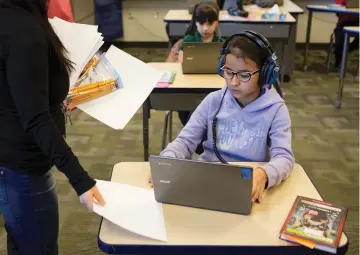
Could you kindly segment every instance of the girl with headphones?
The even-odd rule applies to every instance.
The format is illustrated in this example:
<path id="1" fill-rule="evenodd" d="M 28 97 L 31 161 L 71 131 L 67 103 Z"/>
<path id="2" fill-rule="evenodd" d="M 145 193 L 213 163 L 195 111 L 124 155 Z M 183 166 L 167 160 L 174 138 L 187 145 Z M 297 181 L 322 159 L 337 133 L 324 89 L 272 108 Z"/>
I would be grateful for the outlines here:
<path id="1" fill-rule="evenodd" d="M 261 166 L 254 168 L 253 173 L 253 191 L 252 195 L 253 201 L 261 202 L 264 190 L 278 184 L 288 178 L 293 169 L 294 157 L 291 147 L 291 122 L 288 109 L 283 99 L 271 85 L 275 84 L 279 71 L 279 67 L 276 56 L 269 42 L 262 36 L 251 31 L 246 31 L 242 33 L 234 35 L 226 40 L 221 51 L 218 67 L 218 72 L 224 79 L 226 85 L 223 89 L 209 94 L 200 104 L 194 112 L 188 122 L 179 135 L 160 155 L 165 157 L 190 158 L 204 136 L 208 137 L 203 143 L 204 152 L 199 157 L 199 161 L 219 161 L 223 163 L 232 162 L 268 162 Z"/>

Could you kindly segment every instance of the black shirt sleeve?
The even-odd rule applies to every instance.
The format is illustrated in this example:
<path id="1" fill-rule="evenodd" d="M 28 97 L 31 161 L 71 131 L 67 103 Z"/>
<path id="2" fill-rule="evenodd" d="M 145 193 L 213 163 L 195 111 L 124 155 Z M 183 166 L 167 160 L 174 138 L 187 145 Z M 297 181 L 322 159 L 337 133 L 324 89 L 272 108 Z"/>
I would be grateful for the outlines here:
<path id="1" fill-rule="evenodd" d="M 27 28 L 11 37 L 7 43 L 6 70 L 8 83 L 10 88 L 10 92 L 19 115 L 24 130 L 32 135 L 36 144 L 53 163 L 56 167 L 66 175 L 70 183 L 76 191 L 79 196 L 94 186 L 95 182 L 82 167 L 63 137 L 61 133 L 57 128 L 54 121 L 51 116 L 49 106 L 49 73 L 48 69 L 49 47 L 47 40 L 44 33 L 41 28 L 36 27 L 32 29 Z"/>

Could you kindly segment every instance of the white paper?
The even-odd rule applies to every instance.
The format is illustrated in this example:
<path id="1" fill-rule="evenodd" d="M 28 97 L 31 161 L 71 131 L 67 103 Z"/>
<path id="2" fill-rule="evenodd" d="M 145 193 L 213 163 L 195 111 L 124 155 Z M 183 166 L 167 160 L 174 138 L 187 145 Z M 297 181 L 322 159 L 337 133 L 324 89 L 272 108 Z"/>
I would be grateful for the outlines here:
<path id="1" fill-rule="evenodd" d="M 257 5 L 255 4 L 254 4 L 250 5 L 245 5 L 244 8 L 246 10 L 257 10 L 261 8 Z"/>
<path id="2" fill-rule="evenodd" d="M 106 206 L 101 206 L 95 203 L 94 204 L 94 212 L 105 218 L 115 224 L 129 231 L 154 239 L 162 241 L 167 241 L 166 231 L 162 207 L 162 205 L 155 200 L 154 193 L 153 191 L 115 182 L 97 180 L 97 186 L 103 197 L 106 202 Z"/>
<path id="3" fill-rule="evenodd" d="M 59 38 L 68 52 L 67 56 L 74 64 L 75 69 L 72 73 L 70 77 L 70 87 L 73 87 L 77 80 L 81 72 L 85 66 L 88 62 L 100 48 L 103 44 L 103 38 L 97 30 L 97 26 L 75 23 L 68 22 L 56 17 L 53 19 L 49 19 L 51 24 Z"/>
<path id="4" fill-rule="evenodd" d="M 156 85 L 161 76 L 161 72 L 113 46 L 111 46 L 105 55 L 110 63 L 118 73 L 123 87 L 116 91 L 105 96 L 78 105 L 78 108 L 103 123 L 114 129 L 123 129 L 141 106 Z M 70 87 L 72 88 L 78 79 L 79 76 L 85 66 L 103 44 L 103 38 L 97 30 L 97 26 L 67 22 L 58 18 L 48 19 L 67 50 L 69 59 L 75 64 L 75 70 L 70 77 Z"/>
<path id="5" fill-rule="evenodd" d="M 78 108 L 96 119 L 114 129 L 123 129 L 141 106 L 161 78 L 162 72 L 119 49 L 114 46 L 111 46 L 105 55 L 110 63 L 119 74 L 123 87 L 105 96 L 78 105 Z"/>
<path id="6" fill-rule="evenodd" d="M 276 3 L 271 9 L 266 12 L 270 14 L 275 14 L 280 13 L 280 10 L 278 5 Z"/>

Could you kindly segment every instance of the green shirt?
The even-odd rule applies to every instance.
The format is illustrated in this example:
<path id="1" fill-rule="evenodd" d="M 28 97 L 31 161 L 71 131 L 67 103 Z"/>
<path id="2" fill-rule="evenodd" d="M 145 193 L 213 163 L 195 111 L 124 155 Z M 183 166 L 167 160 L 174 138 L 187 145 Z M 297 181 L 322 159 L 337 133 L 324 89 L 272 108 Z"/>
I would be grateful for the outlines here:
<path id="1" fill-rule="evenodd" d="M 184 42 L 202 42 L 200 35 L 198 32 L 194 32 L 196 33 L 193 35 L 186 35 L 181 43 L 178 49 L 183 51 L 184 47 Z M 226 41 L 222 38 L 220 38 L 215 34 L 213 38 L 212 42 L 223 42 Z"/>

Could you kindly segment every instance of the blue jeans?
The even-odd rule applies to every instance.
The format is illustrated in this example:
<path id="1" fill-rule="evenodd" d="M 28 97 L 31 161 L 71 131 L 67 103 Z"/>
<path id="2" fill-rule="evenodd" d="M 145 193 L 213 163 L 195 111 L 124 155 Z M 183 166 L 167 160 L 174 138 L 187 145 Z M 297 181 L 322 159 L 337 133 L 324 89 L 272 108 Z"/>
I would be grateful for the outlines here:
<path id="1" fill-rule="evenodd" d="M 50 171 L 42 176 L 20 173 L 0 166 L 0 211 L 4 217 L 7 234 L 7 249 L 9 255 L 53 255 L 58 254 L 58 246 L 59 218 L 57 195 L 55 189 L 55 184 Z"/>

